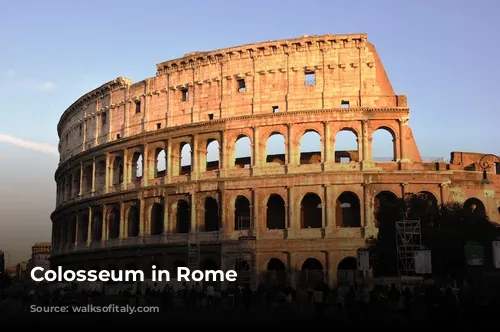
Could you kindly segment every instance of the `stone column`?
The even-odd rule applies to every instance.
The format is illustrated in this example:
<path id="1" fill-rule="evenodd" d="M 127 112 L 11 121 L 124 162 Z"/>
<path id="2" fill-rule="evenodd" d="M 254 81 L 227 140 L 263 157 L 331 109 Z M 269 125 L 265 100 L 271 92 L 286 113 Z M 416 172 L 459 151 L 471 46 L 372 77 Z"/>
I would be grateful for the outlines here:
<path id="1" fill-rule="evenodd" d="M 87 246 L 90 246 L 92 241 L 93 231 L 93 210 L 90 206 L 88 209 L 88 220 L 87 239 Z"/>
<path id="2" fill-rule="evenodd" d="M 146 210 L 144 205 L 144 199 L 141 194 L 141 197 L 139 197 L 138 207 L 139 211 L 139 226 L 140 224 L 139 233 L 139 237 L 149 236 L 150 234 L 150 228 L 147 221 L 148 219 L 145 215 Z"/>
<path id="3" fill-rule="evenodd" d="M 169 204 L 168 195 L 165 191 L 163 194 L 163 199 L 164 217 L 164 221 L 163 234 L 167 234 L 170 233 L 170 208 Z"/>
<path id="4" fill-rule="evenodd" d="M 92 195 L 95 191 L 96 179 L 96 161 L 95 156 L 92 160 L 92 171 L 91 190 Z"/>
<path id="5" fill-rule="evenodd" d="M 125 218 L 125 204 L 124 202 L 120 202 L 120 227 L 119 238 L 122 239 L 127 237 L 128 235 L 128 225 L 127 218 Z"/>
<path id="6" fill-rule="evenodd" d="M 190 195 L 190 211 L 191 215 L 190 226 L 190 233 L 193 233 L 198 231 L 197 223 L 196 206 L 196 194 L 193 192 L 191 192 Z"/>

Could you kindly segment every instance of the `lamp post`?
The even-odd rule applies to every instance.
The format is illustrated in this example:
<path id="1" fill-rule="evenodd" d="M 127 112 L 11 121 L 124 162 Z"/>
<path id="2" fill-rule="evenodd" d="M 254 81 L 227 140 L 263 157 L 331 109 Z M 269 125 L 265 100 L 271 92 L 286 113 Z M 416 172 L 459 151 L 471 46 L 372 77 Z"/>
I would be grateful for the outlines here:
<path id="1" fill-rule="evenodd" d="M 479 162 L 479 166 L 480 166 L 483 172 L 483 179 L 481 180 L 481 184 L 488 184 L 490 183 L 488 179 L 487 178 L 487 168 L 488 170 L 491 166 L 489 162 L 487 161 L 483 161 L 483 159 L 487 157 L 491 157 L 496 158 L 500 163 L 500 159 L 497 155 L 491 154 L 487 154 L 482 156 Z"/>

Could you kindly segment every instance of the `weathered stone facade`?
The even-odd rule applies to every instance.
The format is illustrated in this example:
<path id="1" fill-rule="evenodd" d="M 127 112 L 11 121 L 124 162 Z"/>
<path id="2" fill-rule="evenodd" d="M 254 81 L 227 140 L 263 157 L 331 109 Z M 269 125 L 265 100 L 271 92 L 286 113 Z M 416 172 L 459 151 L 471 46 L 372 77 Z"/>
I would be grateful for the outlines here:
<path id="1" fill-rule="evenodd" d="M 311 257 L 319 262 L 329 282 L 336 280 L 338 264 L 346 257 L 355 257 L 357 249 L 364 246 L 365 237 L 376 233 L 375 209 L 378 195 L 401 197 L 407 193 L 425 193 L 438 204 L 450 201 L 464 202 L 482 208 L 492 220 L 500 221 L 499 177 L 493 168 L 488 169 L 490 184 L 481 184 L 482 174 L 477 166 L 482 154 L 454 153 L 451 162 L 423 163 L 408 123 L 409 111 L 405 95 L 396 95 L 375 49 L 364 34 L 316 36 L 254 44 L 209 52 L 193 52 L 182 58 L 157 64 L 157 76 L 137 83 L 120 77 L 84 95 L 64 112 L 58 126 L 61 161 L 55 176 L 57 183 L 57 207 L 53 214 L 53 242 L 52 263 L 70 268 L 101 268 L 133 266 L 146 269 L 153 263 L 167 269 L 187 262 L 187 240 L 191 236 L 201 243 L 201 261 L 225 269 L 233 268 L 238 257 L 252 262 L 256 271 L 266 271 L 272 258 L 288 270 L 301 270 L 305 261 Z M 387 130 L 393 137 L 393 162 L 374 162 L 372 156 L 372 135 L 377 130 Z M 358 151 L 335 151 L 335 138 L 340 131 L 352 131 L 357 137 Z M 313 131 L 321 137 L 321 151 L 301 153 L 301 137 Z M 268 137 L 278 134 L 283 136 L 284 155 L 266 155 Z M 206 160 L 209 145 L 219 145 L 217 160 Z M 249 157 L 242 157 L 235 153 L 241 141 L 248 144 Z M 249 233 L 252 237 L 243 253 L 236 240 Z M 181 164 L 182 149 L 190 151 L 190 165 Z"/>

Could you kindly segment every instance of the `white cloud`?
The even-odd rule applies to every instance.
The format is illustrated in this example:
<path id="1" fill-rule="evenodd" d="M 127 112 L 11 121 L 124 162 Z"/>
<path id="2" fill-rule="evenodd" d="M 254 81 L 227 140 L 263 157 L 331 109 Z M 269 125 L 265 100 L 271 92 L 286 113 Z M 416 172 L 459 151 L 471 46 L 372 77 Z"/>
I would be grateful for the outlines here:
<path id="1" fill-rule="evenodd" d="M 10 82 L 13 86 L 22 89 L 29 90 L 48 91 L 52 90 L 56 88 L 56 84 L 51 81 L 41 81 L 34 78 L 28 77 L 22 77 L 15 72 L 12 68 L 6 71 L 6 76 Z"/>
<path id="2" fill-rule="evenodd" d="M 58 147 L 47 144 L 23 140 L 9 135 L 0 134 L 0 142 L 8 143 L 13 144 L 17 146 L 33 150 L 44 153 L 58 154 Z"/>
<path id="3" fill-rule="evenodd" d="M 40 84 L 39 85 L 39 89 L 45 91 L 54 89 L 56 87 L 55 83 L 54 83 L 50 81 L 46 81 L 48 82 L 43 82 Z"/>

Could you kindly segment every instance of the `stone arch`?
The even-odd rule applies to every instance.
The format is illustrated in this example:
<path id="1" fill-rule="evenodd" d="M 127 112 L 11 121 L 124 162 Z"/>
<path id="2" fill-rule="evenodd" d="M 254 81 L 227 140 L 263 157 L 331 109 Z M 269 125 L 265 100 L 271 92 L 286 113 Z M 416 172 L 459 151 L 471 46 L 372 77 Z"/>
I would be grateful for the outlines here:
<path id="1" fill-rule="evenodd" d="M 190 174 L 192 170 L 192 148 L 190 143 L 186 142 L 181 142 L 179 147 L 180 151 L 179 166 L 179 175 L 183 175 Z"/>
<path id="2" fill-rule="evenodd" d="M 235 202 L 235 214 L 234 212 L 235 218 L 235 230 L 247 229 L 251 227 L 250 219 L 251 213 L 250 202 L 247 197 L 242 195 L 237 195 Z"/>
<path id="3" fill-rule="evenodd" d="M 113 206 L 110 211 L 108 215 L 108 238 L 111 239 L 115 239 L 119 238 L 121 225 L 120 224 L 120 211 L 119 207 L 115 206 Z"/>
<path id="4" fill-rule="evenodd" d="M 277 194 L 273 194 L 268 198 L 267 205 L 266 220 L 266 224 L 268 229 L 286 229 L 286 209 L 285 202 L 281 195 Z"/>
<path id="5" fill-rule="evenodd" d="M 281 131 L 275 130 L 277 131 L 272 131 L 266 142 L 266 163 L 277 163 L 283 166 L 286 162 L 286 158 L 285 135 L 280 132 Z"/>
<path id="6" fill-rule="evenodd" d="M 483 202 L 477 198 L 473 197 L 471 197 L 466 200 L 463 205 L 463 208 L 465 216 L 481 218 L 486 217 L 486 210 L 485 206 Z"/>
<path id="7" fill-rule="evenodd" d="M 372 141 L 372 159 L 379 162 L 390 161 L 392 162 L 397 161 L 397 149 L 396 130 L 387 125 L 382 125 L 377 127 L 373 130 L 371 135 Z M 382 141 L 382 143 L 378 142 Z"/>
<path id="8" fill-rule="evenodd" d="M 351 161 L 356 162 L 360 161 L 359 136 L 358 131 L 351 127 L 342 127 L 335 135 L 335 147 L 334 149 L 335 163 L 350 163 Z"/>
<path id="9" fill-rule="evenodd" d="M 150 227 L 151 227 L 150 231 L 151 235 L 161 235 L 164 231 L 164 208 L 163 204 L 156 202 L 154 203 L 153 203 L 150 209 Z"/>
<path id="10" fill-rule="evenodd" d="M 160 147 L 155 150 L 155 177 L 162 177 L 166 175 L 166 158 L 167 158 L 165 150 Z"/>
<path id="11" fill-rule="evenodd" d="M 93 215 L 92 220 L 92 224 L 91 222 L 92 228 L 91 233 L 92 241 L 101 241 L 102 237 L 103 220 L 102 213 L 100 212 L 95 212 Z"/>
<path id="12" fill-rule="evenodd" d="M 237 136 L 235 143 L 234 160 L 234 166 L 238 168 L 250 168 L 252 163 L 252 151 L 251 153 L 252 145 L 252 140 L 246 135 L 242 134 L 242 135 Z"/>
<path id="13" fill-rule="evenodd" d="M 336 224 L 337 226 L 349 228 L 350 227 L 361 227 L 361 206 L 360 201 L 358 197 L 354 192 L 347 191 L 340 194 L 336 202 Z"/>
<path id="14" fill-rule="evenodd" d="M 320 163 L 322 160 L 322 139 L 321 135 L 317 130 L 313 129 L 307 129 L 303 134 L 300 140 L 300 164 L 305 164 Z"/>
<path id="15" fill-rule="evenodd" d="M 217 231 L 219 230 L 220 219 L 219 210 L 219 206 L 217 200 L 212 197 L 208 197 L 205 199 L 204 206 L 205 211 L 204 216 L 204 229 L 206 232 Z"/>
<path id="16" fill-rule="evenodd" d="M 131 176 L 132 181 L 141 180 L 143 176 L 144 167 L 144 163 L 143 154 L 139 151 L 135 151 L 132 156 L 132 160 L 131 171 L 132 171 Z"/>
<path id="17" fill-rule="evenodd" d="M 391 191 L 387 190 L 381 190 L 374 198 L 374 216 L 375 220 L 377 220 L 376 224 L 377 228 L 381 222 L 377 219 L 377 216 L 380 211 L 381 206 L 388 206 L 390 205 L 396 207 L 398 199 L 397 195 Z"/>
<path id="18" fill-rule="evenodd" d="M 207 140 L 206 151 L 206 171 L 211 171 L 216 170 L 220 168 L 220 145 L 218 140 L 212 138 Z"/>
<path id="19" fill-rule="evenodd" d="M 301 267 L 301 279 L 300 284 L 306 287 L 315 287 L 322 283 L 324 279 L 324 267 L 322 263 L 318 259 L 314 258 L 307 258 L 304 262 Z"/>
<path id="20" fill-rule="evenodd" d="M 78 243 L 86 243 L 88 239 L 89 221 L 89 215 L 86 213 L 82 213 L 79 215 L 78 226 Z"/>
<path id="21" fill-rule="evenodd" d="M 127 237 L 135 237 L 139 236 L 140 230 L 140 208 L 135 205 L 133 205 L 129 207 L 127 217 Z"/>
<path id="22" fill-rule="evenodd" d="M 177 269 L 180 267 L 187 267 L 187 263 L 183 260 L 176 260 L 172 263 L 172 267 L 171 274 L 173 278 L 176 278 L 177 276 Z"/>
<path id="23" fill-rule="evenodd" d="M 322 201 L 319 195 L 315 193 L 306 193 L 302 199 L 300 207 L 301 211 L 300 217 L 301 219 L 301 228 L 322 228 L 323 223 L 322 220 Z"/>
<path id="24" fill-rule="evenodd" d="M 355 257 L 350 256 L 344 258 L 338 263 L 337 270 L 337 280 L 339 284 L 353 284 L 356 282 L 357 260 Z"/>
<path id="25" fill-rule="evenodd" d="M 276 284 L 280 286 L 282 286 L 286 285 L 286 265 L 280 259 L 276 258 L 271 258 L 267 264 L 266 271 L 267 269 L 267 284 Z"/>
<path id="26" fill-rule="evenodd" d="M 122 183 L 123 183 L 124 177 L 124 162 L 122 157 L 120 156 L 116 156 L 113 158 L 112 167 L 112 181 L 113 185 L 118 185 Z"/>
<path id="27" fill-rule="evenodd" d="M 190 207 L 189 203 L 185 200 L 181 199 L 176 202 L 176 232 L 179 233 L 189 233 L 191 226 L 191 218 Z"/>

